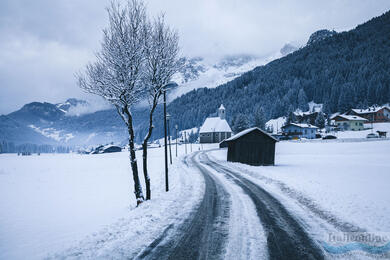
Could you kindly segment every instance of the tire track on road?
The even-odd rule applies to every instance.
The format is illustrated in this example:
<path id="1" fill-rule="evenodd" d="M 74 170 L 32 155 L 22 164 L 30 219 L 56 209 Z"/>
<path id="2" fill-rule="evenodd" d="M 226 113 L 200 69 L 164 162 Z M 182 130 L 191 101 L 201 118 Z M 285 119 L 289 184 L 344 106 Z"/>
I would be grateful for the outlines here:
<path id="1" fill-rule="evenodd" d="M 321 248 L 312 240 L 304 229 L 294 217 L 286 210 L 282 204 L 269 193 L 254 183 L 244 178 L 238 173 L 219 164 L 210 160 L 206 154 L 203 154 L 203 163 L 217 171 L 233 178 L 234 182 L 242 188 L 252 200 L 255 205 L 258 215 L 266 233 L 268 249 L 270 259 L 324 259 L 324 254 Z"/>
<path id="2" fill-rule="evenodd" d="M 213 176 L 202 166 L 195 161 L 195 157 L 199 154 L 199 151 L 189 158 L 190 164 L 195 165 L 203 176 L 205 181 L 205 194 L 198 208 L 194 210 L 194 213 L 177 228 L 171 225 L 152 243 L 136 258 L 140 259 L 218 259 L 222 257 L 228 234 L 228 224 L 230 209 L 230 202 L 229 195 Z M 168 235 L 171 232 L 170 239 L 165 239 Z M 184 163 L 188 166 L 188 160 Z"/>

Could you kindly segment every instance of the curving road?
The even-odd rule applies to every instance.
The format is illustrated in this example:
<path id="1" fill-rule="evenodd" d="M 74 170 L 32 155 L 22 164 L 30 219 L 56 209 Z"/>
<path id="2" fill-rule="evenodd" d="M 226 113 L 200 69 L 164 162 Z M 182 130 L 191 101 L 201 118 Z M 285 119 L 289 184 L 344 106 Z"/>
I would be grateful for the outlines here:
<path id="1" fill-rule="evenodd" d="M 269 259 L 323 259 L 324 255 L 322 250 L 309 236 L 301 225 L 285 208 L 276 198 L 256 184 L 243 177 L 239 172 L 213 161 L 207 156 L 207 152 L 197 152 L 185 161 L 188 167 L 196 167 L 204 177 L 206 186 L 203 200 L 190 217 L 177 228 L 171 226 L 142 253 L 139 258 L 152 259 L 223 259 L 229 233 L 229 223 L 231 200 L 229 191 L 225 190 L 227 186 L 222 185 L 219 178 L 226 178 L 241 188 L 254 204 L 256 212 L 265 233 Z M 175 229 L 174 234 L 171 239 L 165 239 L 170 229 Z"/>
<path id="2" fill-rule="evenodd" d="M 173 227 L 172 225 L 165 230 L 162 235 L 153 242 L 138 258 L 143 259 L 218 259 L 222 258 L 222 254 L 228 235 L 227 222 L 229 218 L 230 206 L 229 194 L 225 191 L 223 187 L 215 177 L 194 159 L 199 152 L 197 152 L 190 157 L 185 159 L 184 163 L 190 167 L 197 167 L 199 171 L 203 176 L 205 180 L 205 193 L 201 203 L 194 211 L 189 218 L 174 231 L 173 239 L 167 241 L 164 239 Z"/>

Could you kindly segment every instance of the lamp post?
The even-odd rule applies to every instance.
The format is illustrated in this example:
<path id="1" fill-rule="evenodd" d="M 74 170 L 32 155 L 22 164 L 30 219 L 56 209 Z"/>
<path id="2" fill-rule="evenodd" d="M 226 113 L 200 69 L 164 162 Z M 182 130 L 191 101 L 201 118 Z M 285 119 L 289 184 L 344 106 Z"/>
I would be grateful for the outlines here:
<path id="1" fill-rule="evenodd" d="M 171 116 L 168 113 L 167 115 L 167 120 L 168 136 L 169 148 L 170 160 L 170 164 L 172 164 L 172 160 L 171 145 L 171 141 L 170 128 L 169 124 Z"/>
<path id="2" fill-rule="evenodd" d="M 177 156 L 177 149 L 178 135 L 177 134 L 178 126 L 176 123 L 175 127 L 176 131 L 176 136 L 175 134 L 176 138 L 176 158 Z"/>
<path id="3" fill-rule="evenodd" d="M 187 153 L 187 138 L 186 131 L 184 131 L 184 136 L 185 150 L 186 155 Z"/>
<path id="4" fill-rule="evenodd" d="M 168 171 L 168 165 L 167 146 L 167 121 L 166 102 L 166 86 L 163 93 L 163 97 L 164 123 L 164 141 L 165 159 L 165 178 L 166 192 L 170 191 L 169 190 Z"/>

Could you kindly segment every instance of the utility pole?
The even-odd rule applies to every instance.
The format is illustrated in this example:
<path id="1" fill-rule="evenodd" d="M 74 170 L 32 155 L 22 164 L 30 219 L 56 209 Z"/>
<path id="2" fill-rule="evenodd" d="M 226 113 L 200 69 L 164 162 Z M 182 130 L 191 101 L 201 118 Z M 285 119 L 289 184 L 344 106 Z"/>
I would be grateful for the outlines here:
<path id="1" fill-rule="evenodd" d="M 178 137 L 177 133 L 178 127 L 177 123 L 175 126 L 176 132 L 176 158 L 177 156 L 177 147 Z"/>
<path id="2" fill-rule="evenodd" d="M 186 131 L 184 131 L 184 136 L 185 150 L 186 155 L 187 153 L 187 138 Z"/>
<path id="3" fill-rule="evenodd" d="M 168 133 L 169 151 L 170 157 L 170 164 L 172 164 L 172 160 L 171 145 L 171 141 L 170 128 L 169 124 L 171 116 L 168 113 L 167 117 L 167 121 Z"/>
<path id="4" fill-rule="evenodd" d="M 167 146 L 167 121 L 166 102 L 166 87 L 164 87 L 163 99 L 164 109 L 164 141 L 165 147 L 164 145 L 165 153 L 165 180 L 166 192 L 170 191 L 169 190 L 168 171 L 168 165 Z"/>

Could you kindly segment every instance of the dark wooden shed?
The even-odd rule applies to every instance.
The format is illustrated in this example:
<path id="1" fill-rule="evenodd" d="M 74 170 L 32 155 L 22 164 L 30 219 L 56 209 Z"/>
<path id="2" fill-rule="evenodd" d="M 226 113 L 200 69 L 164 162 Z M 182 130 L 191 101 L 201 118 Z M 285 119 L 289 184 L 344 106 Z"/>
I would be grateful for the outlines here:
<path id="1" fill-rule="evenodd" d="M 247 129 L 229 138 L 224 141 L 227 145 L 228 149 L 227 160 L 231 162 L 238 162 L 256 166 L 263 165 L 274 165 L 275 159 L 275 144 L 278 140 L 259 128 L 255 127 L 253 128 Z"/>

